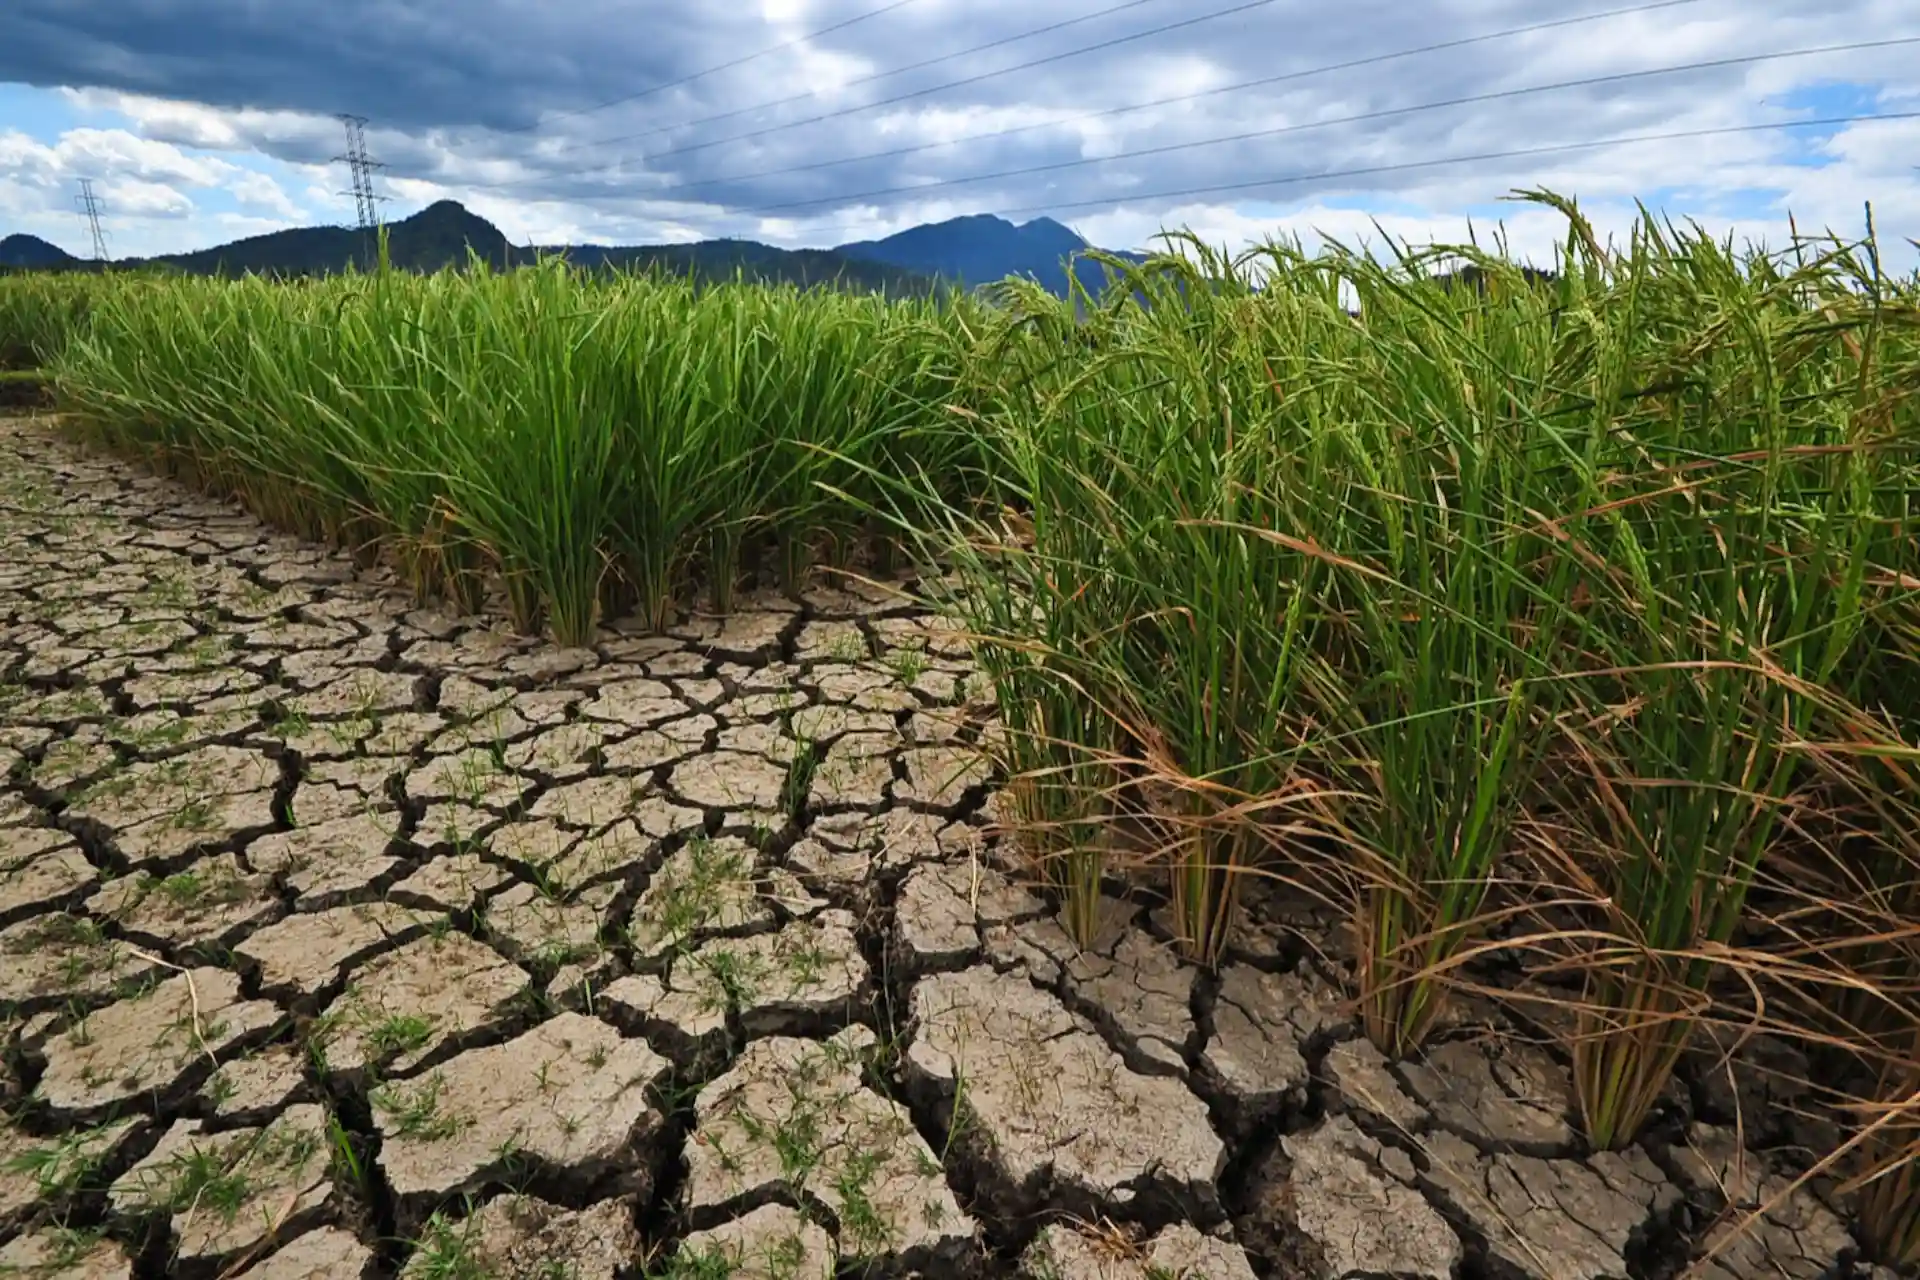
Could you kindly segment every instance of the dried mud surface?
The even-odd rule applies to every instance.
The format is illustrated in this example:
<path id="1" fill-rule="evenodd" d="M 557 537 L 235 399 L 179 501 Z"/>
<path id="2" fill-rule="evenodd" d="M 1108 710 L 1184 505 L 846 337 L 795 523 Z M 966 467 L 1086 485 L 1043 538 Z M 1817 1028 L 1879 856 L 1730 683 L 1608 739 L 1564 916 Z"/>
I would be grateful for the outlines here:
<path id="1" fill-rule="evenodd" d="M 973 748 L 993 718 L 963 643 L 939 622 L 875 587 L 817 585 L 799 601 L 755 593 L 727 620 L 692 617 L 663 637 L 611 626 L 587 649 L 518 638 L 496 621 L 420 608 L 383 573 L 270 530 L 236 508 L 64 441 L 48 419 L 0 420 L 0 1273 L 55 1277 L 919 1277 L 1666 1280 L 1749 1206 L 1770 1203 L 1758 1229 L 1719 1253 L 1712 1276 L 1864 1277 L 1843 1211 L 1812 1188 L 1779 1197 L 1790 1131 L 1743 1152 L 1722 1085 L 1696 1072 L 1641 1147 L 1596 1156 L 1579 1145 L 1563 1061 L 1465 1017 L 1420 1062 L 1389 1064 L 1357 1036 L 1342 998 L 1347 976 L 1325 911 L 1256 895 L 1235 952 L 1216 974 L 1181 964 L 1151 904 L 1114 901 L 1098 946 L 1079 953 L 993 832 L 996 796 Z"/>

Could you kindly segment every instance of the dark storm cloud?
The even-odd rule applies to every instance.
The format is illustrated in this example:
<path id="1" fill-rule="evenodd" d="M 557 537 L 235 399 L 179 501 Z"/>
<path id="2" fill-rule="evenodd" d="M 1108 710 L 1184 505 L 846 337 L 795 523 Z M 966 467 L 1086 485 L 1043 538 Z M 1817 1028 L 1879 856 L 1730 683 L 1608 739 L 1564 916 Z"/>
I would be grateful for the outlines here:
<path id="1" fill-rule="evenodd" d="M 1411 5 L 1394 0 L 1279 0 L 1227 17 L 870 110 L 783 126 L 1236 6 L 1236 0 L 1153 0 L 1067 29 L 834 92 L 831 85 L 1112 7 L 1113 0 L 919 0 L 811 43 L 655 93 L 642 92 L 880 7 L 882 0 L 784 5 L 792 20 L 769 23 L 758 7 L 699 0 L 474 0 L 461 4 L 374 0 L 11 0 L 0 18 L 0 79 L 119 90 L 218 106 L 371 116 L 371 140 L 390 177 L 431 180 L 457 196 L 560 201 L 600 211 L 643 209 L 720 229 L 752 226 L 757 210 L 802 221 L 914 203 L 900 188 L 1155 146 L 1183 150 L 919 191 L 923 198 L 989 209 L 1076 202 L 1480 151 L 1750 119 L 1742 67 L 1345 124 L 1210 146 L 1210 138 L 1608 72 L 1903 32 L 1897 0 L 1843 0 L 1817 15 L 1786 0 L 1713 0 L 1106 118 L 823 167 L 805 166 L 1154 99 L 1573 15 L 1554 0 L 1477 0 Z M 282 159 L 313 164 L 338 149 L 326 129 L 270 133 L 240 125 L 244 141 Z M 1338 185 L 1388 190 L 1425 178 L 1384 174 Z M 1589 0 L 1583 11 L 1622 8 L 1631 0 Z M 633 93 L 642 96 L 608 110 L 582 110 Z M 806 100 L 743 111 L 826 87 Z"/>
<path id="2" fill-rule="evenodd" d="M 609 3 L 516 4 L 498 0 L 463 0 L 459 4 L 364 0 L 12 0 L 0 14 L 0 78 L 44 86 L 94 86 L 215 105 L 323 113 L 356 111 L 403 130 L 466 127 L 513 128 L 531 123 L 538 111 L 614 96 L 637 77 L 665 76 L 712 51 L 712 27 L 636 21 L 638 6 Z"/>

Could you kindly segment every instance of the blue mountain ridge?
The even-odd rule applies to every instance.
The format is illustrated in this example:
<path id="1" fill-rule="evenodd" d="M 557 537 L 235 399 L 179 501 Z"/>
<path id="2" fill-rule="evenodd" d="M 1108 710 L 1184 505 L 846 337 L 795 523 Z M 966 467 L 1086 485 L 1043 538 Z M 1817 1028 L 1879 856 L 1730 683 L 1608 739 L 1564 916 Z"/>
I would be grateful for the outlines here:
<path id="1" fill-rule="evenodd" d="M 659 245 L 513 245 L 495 225 L 452 200 L 441 200 L 389 226 L 394 265 L 424 271 L 465 264 L 469 249 L 497 267 L 520 265 L 540 254 L 560 253 L 584 267 L 659 266 L 721 279 L 740 269 L 753 276 L 807 284 L 837 279 L 845 284 L 902 293 L 921 292 L 938 281 L 971 289 L 1012 276 L 1031 277 L 1057 296 L 1067 295 L 1067 260 L 1091 247 L 1080 235 L 1049 217 L 1018 225 L 993 215 L 973 215 L 913 227 L 885 238 L 822 249 L 785 250 L 750 240 L 726 239 Z M 366 257 L 367 239 L 352 229 L 328 226 L 290 228 L 193 251 L 117 261 L 116 266 L 156 265 L 199 274 L 265 273 L 296 276 L 337 271 Z M 0 269 L 70 269 L 89 265 L 39 237 L 19 233 L 0 239 Z M 1104 268 L 1082 260 L 1074 265 L 1079 280 L 1095 294 L 1105 286 Z M 1122 254 L 1139 262 L 1145 255 Z"/>
<path id="2" fill-rule="evenodd" d="M 1014 275 L 1030 277 L 1056 296 L 1066 296 L 1068 261 L 1093 247 L 1078 233 L 1051 218 L 1041 217 L 1019 225 L 991 214 L 975 214 L 913 227 L 881 239 L 840 244 L 833 251 L 843 256 L 882 263 L 972 287 Z M 1075 275 L 1089 291 L 1098 294 L 1105 285 L 1105 270 L 1099 263 L 1083 260 L 1072 263 Z M 1145 261 L 1144 254 L 1116 251 L 1116 255 L 1135 262 Z"/>

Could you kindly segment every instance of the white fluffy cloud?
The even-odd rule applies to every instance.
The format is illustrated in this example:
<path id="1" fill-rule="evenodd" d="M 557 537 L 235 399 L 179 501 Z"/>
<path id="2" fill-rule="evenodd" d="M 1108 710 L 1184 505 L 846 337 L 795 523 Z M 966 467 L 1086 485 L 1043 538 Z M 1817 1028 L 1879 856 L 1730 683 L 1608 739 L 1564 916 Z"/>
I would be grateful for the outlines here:
<path id="1" fill-rule="evenodd" d="M 268 175 L 253 171 L 245 171 L 235 177 L 227 186 L 241 205 L 251 208 L 268 210 L 286 219 L 298 219 L 301 212 L 277 181 Z"/>

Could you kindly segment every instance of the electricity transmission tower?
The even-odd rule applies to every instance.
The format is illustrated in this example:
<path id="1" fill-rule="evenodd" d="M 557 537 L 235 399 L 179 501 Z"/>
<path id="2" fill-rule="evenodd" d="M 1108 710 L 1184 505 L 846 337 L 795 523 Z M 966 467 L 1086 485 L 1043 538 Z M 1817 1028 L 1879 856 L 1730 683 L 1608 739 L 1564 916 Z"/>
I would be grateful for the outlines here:
<path id="1" fill-rule="evenodd" d="M 76 197 L 76 202 L 90 229 L 93 259 L 97 262 L 104 264 L 108 257 L 105 234 L 102 228 L 100 219 L 101 211 L 99 201 L 92 188 L 92 179 L 80 178 L 81 193 Z"/>
<path id="2" fill-rule="evenodd" d="M 379 224 L 378 206 L 385 198 L 375 194 L 373 187 L 373 171 L 387 166 L 369 159 L 364 136 L 365 117 L 342 113 L 339 117 L 347 133 L 347 151 L 333 159 L 337 162 L 345 162 L 349 167 L 351 178 L 351 193 L 355 199 L 358 224 L 367 245 L 369 259 L 371 258 L 372 238 Z"/>

